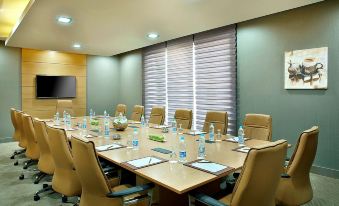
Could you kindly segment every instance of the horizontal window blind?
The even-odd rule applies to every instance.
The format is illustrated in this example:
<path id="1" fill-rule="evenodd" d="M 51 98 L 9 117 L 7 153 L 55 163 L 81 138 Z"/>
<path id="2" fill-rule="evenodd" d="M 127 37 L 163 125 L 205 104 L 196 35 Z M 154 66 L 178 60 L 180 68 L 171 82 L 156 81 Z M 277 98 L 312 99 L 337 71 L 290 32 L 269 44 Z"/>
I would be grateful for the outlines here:
<path id="1" fill-rule="evenodd" d="M 185 37 L 170 41 L 167 44 L 167 86 L 168 108 L 168 121 L 173 121 L 175 112 L 178 109 L 189 109 L 193 110 L 193 71 L 193 38 L 194 37 L 190 36 Z"/>
<path id="2" fill-rule="evenodd" d="M 195 57 L 194 61 L 195 67 L 195 77 L 196 119 L 197 129 L 202 129 L 205 118 L 206 112 L 211 110 L 218 111 L 227 111 L 229 119 L 228 133 L 234 134 L 236 130 L 236 31 L 235 26 L 229 26 L 218 29 L 201 33 L 194 35 Z"/>
<path id="3" fill-rule="evenodd" d="M 159 44 L 152 46 L 148 47 L 143 50 L 143 59 L 144 79 L 143 77 L 144 85 L 144 96 L 145 116 L 148 120 L 149 118 L 152 107 L 157 106 L 166 106 L 166 101 L 167 103 L 166 96 L 166 48 L 165 44 Z"/>

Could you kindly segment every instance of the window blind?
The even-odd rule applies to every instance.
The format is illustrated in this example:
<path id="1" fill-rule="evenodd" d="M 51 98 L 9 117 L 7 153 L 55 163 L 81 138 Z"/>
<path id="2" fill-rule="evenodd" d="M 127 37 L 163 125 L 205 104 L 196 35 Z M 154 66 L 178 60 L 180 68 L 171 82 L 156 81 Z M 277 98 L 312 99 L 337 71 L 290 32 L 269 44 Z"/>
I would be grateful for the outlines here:
<path id="1" fill-rule="evenodd" d="M 166 98 L 167 91 L 166 88 L 166 48 L 165 44 L 159 44 L 152 46 L 148 47 L 143 50 L 143 59 L 144 79 L 143 77 L 144 85 L 144 95 L 145 117 L 149 120 L 150 113 L 153 106 L 166 106 L 167 99 Z"/>
<path id="2" fill-rule="evenodd" d="M 235 26 L 229 26 L 218 29 L 201 33 L 194 35 L 195 59 L 194 58 L 195 70 L 195 88 L 196 108 L 195 112 L 197 129 L 202 129 L 205 118 L 206 112 L 210 110 L 221 111 L 227 111 L 229 120 L 228 127 L 228 133 L 235 134 L 236 130 L 236 31 Z"/>
<path id="3" fill-rule="evenodd" d="M 177 39 L 167 42 L 167 83 L 168 113 L 166 116 L 168 117 L 168 121 L 173 121 L 175 112 L 178 109 L 189 109 L 193 110 L 193 100 L 194 102 L 193 92 L 193 37 L 191 36 L 181 38 Z"/>

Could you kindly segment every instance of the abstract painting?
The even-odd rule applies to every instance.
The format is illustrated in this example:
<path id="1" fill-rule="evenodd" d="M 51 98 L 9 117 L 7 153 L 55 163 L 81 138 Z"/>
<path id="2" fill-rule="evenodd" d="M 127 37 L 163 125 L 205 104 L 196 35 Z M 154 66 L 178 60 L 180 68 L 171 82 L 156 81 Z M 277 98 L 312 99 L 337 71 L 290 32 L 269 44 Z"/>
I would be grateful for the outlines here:
<path id="1" fill-rule="evenodd" d="M 328 47 L 321 47 L 323 48 L 318 48 L 301 50 L 297 50 L 285 52 L 285 89 L 327 89 L 328 83 Z"/>

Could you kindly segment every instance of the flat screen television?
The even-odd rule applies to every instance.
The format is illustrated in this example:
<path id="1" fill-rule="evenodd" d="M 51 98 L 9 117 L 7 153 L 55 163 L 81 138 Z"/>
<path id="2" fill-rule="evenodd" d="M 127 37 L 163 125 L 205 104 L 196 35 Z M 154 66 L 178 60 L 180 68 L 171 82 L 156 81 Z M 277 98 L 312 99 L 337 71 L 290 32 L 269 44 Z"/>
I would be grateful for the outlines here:
<path id="1" fill-rule="evenodd" d="M 36 97 L 39 98 L 43 99 L 47 98 L 51 99 L 70 98 L 75 98 L 76 96 L 76 77 L 74 76 L 53 76 L 37 75 L 36 78 Z"/>

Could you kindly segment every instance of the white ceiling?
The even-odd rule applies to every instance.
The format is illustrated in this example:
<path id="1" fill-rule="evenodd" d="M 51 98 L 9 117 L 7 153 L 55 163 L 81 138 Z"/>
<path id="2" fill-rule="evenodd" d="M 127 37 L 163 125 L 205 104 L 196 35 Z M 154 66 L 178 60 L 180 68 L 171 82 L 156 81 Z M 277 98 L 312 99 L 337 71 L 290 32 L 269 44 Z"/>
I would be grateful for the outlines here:
<path id="1" fill-rule="evenodd" d="M 187 35 L 247 20 L 287 10 L 322 1 L 323 0 L 36 0 L 15 31 L 7 40 L 7 46 L 71 52 L 108 56 L 117 54 Z M 63 26 L 56 23 L 56 17 L 60 15 L 67 15 L 73 17 L 73 23 L 69 26 Z M 160 33 L 160 38 L 155 41 L 146 38 L 146 34 L 153 31 Z M 72 48 L 72 43 L 81 43 L 82 47 L 79 51 Z"/>

